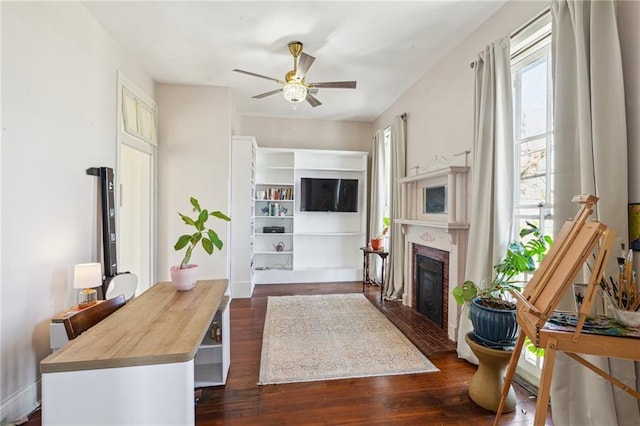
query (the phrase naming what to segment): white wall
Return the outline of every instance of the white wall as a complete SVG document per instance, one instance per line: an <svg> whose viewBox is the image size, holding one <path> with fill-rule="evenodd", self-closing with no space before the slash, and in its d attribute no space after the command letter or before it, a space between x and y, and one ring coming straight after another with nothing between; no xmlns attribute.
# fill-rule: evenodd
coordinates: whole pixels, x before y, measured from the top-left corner
<svg viewBox="0 0 640 426"><path fill-rule="evenodd" d="M507 35L527 22L546 6L546 2L511 1L505 5L440 62L426 72L423 77L374 122L374 129L386 127L395 115L407 112L407 171L415 166L424 165L436 154L447 156L466 150L471 150L473 145L473 70L468 67L485 45ZM629 203L640 203L640 50L637 43L640 38L640 1L618 1L618 20L624 71L628 137ZM636 262L640 260L640 253L635 253Z"/></svg>
<svg viewBox="0 0 640 426"><path fill-rule="evenodd" d="M546 2L524 1L511 1L503 7L441 61L429 70L425 70L425 75L374 122L374 129L383 128L390 124L393 116L407 112L407 171L415 166L424 165L435 155L449 156L473 148L473 86L474 74L469 65L485 45L507 35L513 30L526 22L546 6Z"/></svg>
<svg viewBox="0 0 640 426"><path fill-rule="evenodd" d="M425 73L423 77L374 122L373 129L386 127L394 116L406 112L408 116L407 123L407 169L424 164L436 154L447 156L473 148L473 71L469 66L486 44L504 36L525 23L546 6L546 2L524 1L511 1L503 7L440 62ZM637 46L640 35L640 1L619 1L618 10L625 80L629 149L629 202L640 202L640 118L640 51Z"/></svg>
<svg viewBox="0 0 640 426"><path fill-rule="evenodd" d="M169 280L169 267L180 263L184 252L177 253L173 247L179 236L192 231L182 221L177 212L193 216L189 200L192 195L199 200L202 208L221 211L229 215L230 204L229 200L231 115L229 88L158 84L156 88L156 100L159 108L158 193L158 268L157 273L159 281ZM222 253L217 250L210 256L199 246L192 256L191 262L200 265L200 279L228 278L228 223L212 217L208 223L218 234L224 243Z"/></svg>
<svg viewBox="0 0 640 426"><path fill-rule="evenodd" d="M39 361L49 353L49 318L75 303L76 296L72 286L73 266L78 263L100 261L98 247L100 239L97 206L99 194L96 177L86 175L85 170L93 166L115 167L116 151L116 70L120 70L149 94L153 94L153 83L126 51L111 38L79 3L47 2L1 2L2 54L1 255L1 381L0 389L1 419L13 419L29 413L38 399Z"/></svg>
<svg viewBox="0 0 640 426"><path fill-rule="evenodd" d="M300 119L285 119L250 116L241 116L241 134L255 136L258 146L263 147L339 150L362 151L370 152L371 148L372 126L367 122L316 120Z"/></svg>

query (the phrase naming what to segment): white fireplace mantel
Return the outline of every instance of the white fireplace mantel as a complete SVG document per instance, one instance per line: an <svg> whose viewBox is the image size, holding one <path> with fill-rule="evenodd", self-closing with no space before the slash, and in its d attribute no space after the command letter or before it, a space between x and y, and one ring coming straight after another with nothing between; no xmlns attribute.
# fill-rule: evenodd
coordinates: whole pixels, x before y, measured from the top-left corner
<svg viewBox="0 0 640 426"><path fill-rule="evenodd" d="M450 289L462 282L465 268L469 224L467 220L467 179L469 167L451 166L442 169L399 179L402 191L402 199L401 218L395 218L395 223L401 224L402 232L405 238L405 254L412 253L412 245L415 244L438 249L449 253L449 282ZM446 211L439 214L425 213L424 187L446 186ZM404 265L404 277L405 289L402 303L407 306L412 306L413 292L412 288L414 269L412 256L406 255ZM458 319L460 308L449 291L448 303L447 332L450 339L456 341Z"/></svg>

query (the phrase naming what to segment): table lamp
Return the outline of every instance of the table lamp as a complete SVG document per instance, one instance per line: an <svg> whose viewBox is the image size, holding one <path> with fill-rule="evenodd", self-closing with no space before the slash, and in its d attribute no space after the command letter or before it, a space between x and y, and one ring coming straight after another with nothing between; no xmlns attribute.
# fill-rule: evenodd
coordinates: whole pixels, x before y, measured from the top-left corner
<svg viewBox="0 0 640 426"><path fill-rule="evenodd" d="M77 264L74 269L74 288L82 289L78 295L78 307L82 309L97 303L97 292L94 288L102 285L102 272L100 263Z"/></svg>

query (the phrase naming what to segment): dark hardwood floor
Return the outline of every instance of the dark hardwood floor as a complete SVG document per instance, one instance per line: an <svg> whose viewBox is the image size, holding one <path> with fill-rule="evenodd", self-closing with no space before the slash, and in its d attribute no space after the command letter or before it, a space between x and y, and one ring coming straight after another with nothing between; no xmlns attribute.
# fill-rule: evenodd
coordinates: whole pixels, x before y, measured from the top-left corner
<svg viewBox="0 0 640 426"><path fill-rule="evenodd" d="M423 316L395 302L379 302L379 287L367 287L365 295L389 317L426 356L439 368L441 372L276 385L258 386L262 336L268 296L362 292L362 283L322 283L308 284L257 285L252 299L234 299L231 304L231 366L226 387L204 388L196 409L196 421L197 425L384 425L490 425L495 415L475 405L468 397L467 388L477 367L458 358L455 352L455 344ZM522 388L514 385L519 403L514 412L502 416L501 425L533 425L535 399ZM553 424L549 417L547 424Z"/></svg>
<svg viewBox="0 0 640 426"><path fill-rule="evenodd" d="M441 372L276 385L258 386L262 336L268 296L362 292L362 284L350 283L290 284L257 286L252 299L236 299L231 302L231 366L226 386L204 388L196 407L196 422L197 426L220 425L491 425L495 415L475 405L468 397L467 389L477 367L458 358L455 352L455 344L447 339L446 335L424 317L398 303L379 300L379 287L367 287L365 294L371 302L384 312L431 361L439 368ZM515 411L502 416L500 425L533 425L536 399L518 385L514 385L518 401ZM41 422L41 413L37 410L24 425L39 426ZM554 425L548 414L547 425Z"/></svg>

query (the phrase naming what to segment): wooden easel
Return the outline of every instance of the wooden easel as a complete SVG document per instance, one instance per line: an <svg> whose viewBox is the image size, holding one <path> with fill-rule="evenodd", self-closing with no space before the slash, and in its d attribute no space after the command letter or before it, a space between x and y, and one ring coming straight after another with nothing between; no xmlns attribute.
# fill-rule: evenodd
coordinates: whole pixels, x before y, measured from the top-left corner
<svg viewBox="0 0 640 426"><path fill-rule="evenodd" d="M602 223L594 221L586 222L598 198L592 195L575 196L572 201L582 204L577 216L564 224L554 243L522 293L512 292L517 301L517 321L520 326L520 331L507 370L501 395L501 399L494 422L494 426L498 424L503 405L514 376L526 335L536 346L545 348L545 354L538 394L534 424L538 426L544 425L546 417L554 362L557 351L561 351L593 372L640 400L640 393L628 387L622 382L577 354L586 354L635 360L640 359L640 339L581 333L586 317L591 310L598 287L603 277L605 266L615 238L615 232ZM573 332L551 330L543 328L562 298L593 251L598 250L583 303L578 316L578 322Z"/></svg>

